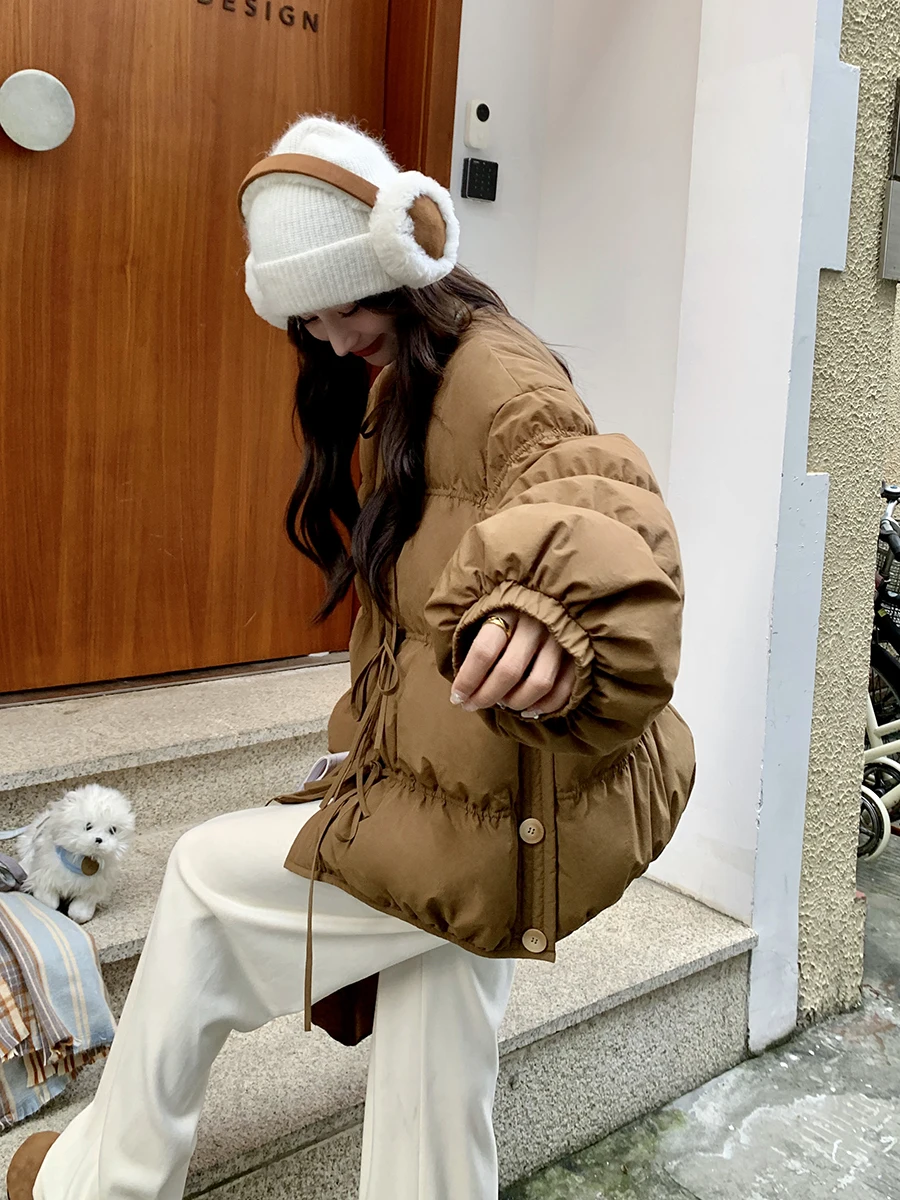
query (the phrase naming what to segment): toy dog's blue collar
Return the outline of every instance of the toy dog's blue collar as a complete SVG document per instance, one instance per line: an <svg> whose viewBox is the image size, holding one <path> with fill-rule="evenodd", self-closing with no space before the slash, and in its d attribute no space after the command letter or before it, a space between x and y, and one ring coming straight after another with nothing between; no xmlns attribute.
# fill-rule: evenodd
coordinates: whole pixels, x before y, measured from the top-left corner
<svg viewBox="0 0 900 1200"><path fill-rule="evenodd" d="M60 861L71 873L81 875L94 875L100 867L98 861L86 855L74 854L59 846L55 846L56 853Z"/></svg>

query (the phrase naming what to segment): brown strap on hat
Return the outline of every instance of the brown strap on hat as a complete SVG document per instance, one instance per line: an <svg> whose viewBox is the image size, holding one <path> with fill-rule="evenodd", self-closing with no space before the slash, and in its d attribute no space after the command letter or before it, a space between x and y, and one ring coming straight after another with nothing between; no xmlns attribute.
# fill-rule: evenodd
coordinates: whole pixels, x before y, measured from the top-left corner
<svg viewBox="0 0 900 1200"><path fill-rule="evenodd" d="M325 182L352 196L370 207L374 207L378 192L377 187L367 180L329 161L310 155L289 153L270 156L263 159L252 168L243 180L238 193L238 203L240 209L244 191L255 180L267 175L277 173L297 174Z"/></svg>

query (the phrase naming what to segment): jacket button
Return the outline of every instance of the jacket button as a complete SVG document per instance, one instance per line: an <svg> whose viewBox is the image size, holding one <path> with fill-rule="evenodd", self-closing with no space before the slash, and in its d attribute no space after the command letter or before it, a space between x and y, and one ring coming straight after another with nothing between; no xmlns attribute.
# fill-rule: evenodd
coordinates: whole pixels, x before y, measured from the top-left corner
<svg viewBox="0 0 900 1200"><path fill-rule="evenodd" d="M522 942L525 949L532 953L538 954L543 952L547 947L547 938L543 932L537 929L533 928L526 931L522 937Z"/></svg>
<svg viewBox="0 0 900 1200"><path fill-rule="evenodd" d="M522 841L528 844L532 845L540 843L543 839L545 835L545 829L542 823L535 818L528 818L519 825L519 835Z"/></svg>

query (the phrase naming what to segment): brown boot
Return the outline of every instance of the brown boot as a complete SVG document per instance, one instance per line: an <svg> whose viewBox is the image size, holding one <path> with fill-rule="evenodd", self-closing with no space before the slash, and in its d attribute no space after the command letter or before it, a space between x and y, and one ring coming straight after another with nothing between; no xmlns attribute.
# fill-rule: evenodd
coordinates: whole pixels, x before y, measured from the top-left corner
<svg viewBox="0 0 900 1200"><path fill-rule="evenodd" d="M33 1190L37 1176L47 1154L60 1134L51 1132L35 1133L27 1138L12 1157L7 1173L7 1200L33 1200Z"/></svg>

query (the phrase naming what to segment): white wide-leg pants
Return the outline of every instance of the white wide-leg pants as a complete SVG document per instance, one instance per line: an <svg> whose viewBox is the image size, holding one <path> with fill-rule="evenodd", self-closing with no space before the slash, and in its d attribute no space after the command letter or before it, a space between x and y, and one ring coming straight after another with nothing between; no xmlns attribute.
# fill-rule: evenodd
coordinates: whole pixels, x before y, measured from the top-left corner
<svg viewBox="0 0 900 1200"><path fill-rule="evenodd" d="M271 806L225 815L187 832L173 849L153 921L96 1096L56 1141L39 1172L35 1200L181 1200L211 1066L232 1030L250 1031L279 1016L303 1011L307 882L282 866L295 834L317 805ZM491 1114L498 1069L497 1033L512 985L513 960L484 960L398 919L375 910L329 884L314 888L314 1001L349 983L381 972L365 1111L360 1196L365 1200L496 1200L499 1191Z"/></svg>

